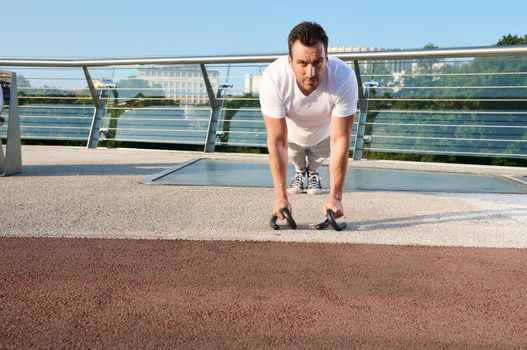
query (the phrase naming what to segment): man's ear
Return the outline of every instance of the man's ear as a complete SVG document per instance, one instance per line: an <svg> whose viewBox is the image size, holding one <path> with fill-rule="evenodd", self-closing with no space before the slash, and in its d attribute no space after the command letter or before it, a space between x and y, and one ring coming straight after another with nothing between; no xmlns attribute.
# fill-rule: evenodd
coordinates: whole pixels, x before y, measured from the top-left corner
<svg viewBox="0 0 527 350"><path fill-rule="evenodd" d="M291 67L292 65L292 59L290 55L288 55L288 62Z"/></svg>

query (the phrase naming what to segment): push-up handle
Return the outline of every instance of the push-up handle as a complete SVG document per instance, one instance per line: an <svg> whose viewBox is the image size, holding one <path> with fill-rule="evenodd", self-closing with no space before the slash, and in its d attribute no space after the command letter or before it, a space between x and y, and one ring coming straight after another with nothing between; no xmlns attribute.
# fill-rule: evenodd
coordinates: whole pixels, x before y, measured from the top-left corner
<svg viewBox="0 0 527 350"><path fill-rule="evenodd" d="M314 227L318 230L326 229L325 228L331 225L333 229L337 231L341 231L347 227L347 223L340 223L340 224L335 220L335 216L334 212L330 209L327 209L327 219L323 222Z"/></svg>
<svg viewBox="0 0 527 350"><path fill-rule="evenodd" d="M290 212L287 208L282 208L281 211L282 213L285 217L289 228L293 229L297 229L297 225ZM278 218L276 215L271 216L270 225L274 230L279 230L280 227L276 222Z"/></svg>

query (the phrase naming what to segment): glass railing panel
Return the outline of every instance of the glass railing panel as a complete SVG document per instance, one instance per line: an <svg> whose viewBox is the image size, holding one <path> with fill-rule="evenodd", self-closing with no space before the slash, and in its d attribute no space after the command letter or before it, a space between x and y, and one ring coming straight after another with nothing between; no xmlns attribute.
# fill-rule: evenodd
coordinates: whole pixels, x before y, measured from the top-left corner
<svg viewBox="0 0 527 350"><path fill-rule="evenodd" d="M413 60L408 71L402 71L395 74L379 74L371 79L385 79L370 95L370 104L366 132L373 140L367 147L368 152L437 154L467 156L523 158L527 156L527 57L492 57L492 58Z"/></svg>

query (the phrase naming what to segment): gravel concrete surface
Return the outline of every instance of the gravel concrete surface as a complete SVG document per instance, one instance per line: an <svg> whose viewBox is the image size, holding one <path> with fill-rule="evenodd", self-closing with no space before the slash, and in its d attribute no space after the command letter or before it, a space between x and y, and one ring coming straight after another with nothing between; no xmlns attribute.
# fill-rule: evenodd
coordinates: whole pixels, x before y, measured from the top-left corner
<svg viewBox="0 0 527 350"><path fill-rule="evenodd" d="M469 194L357 191L344 193L345 216L342 220L348 222L348 229L339 233L331 230L317 231L312 227L323 220L322 211L327 196L298 195L291 197L295 218L299 226L299 230L271 230L268 223L273 202L272 188L242 188L144 185L137 182L142 178L202 155L201 153L118 149L87 150L83 148L24 146L23 151L23 172L15 176L0 178L0 189L2 208L0 212L0 231L2 236L49 237L143 238L164 239L325 242L440 246L495 247L527 248L527 196L506 194ZM256 161L265 161L267 156L253 155L230 155L214 154L216 158Z"/></svg>

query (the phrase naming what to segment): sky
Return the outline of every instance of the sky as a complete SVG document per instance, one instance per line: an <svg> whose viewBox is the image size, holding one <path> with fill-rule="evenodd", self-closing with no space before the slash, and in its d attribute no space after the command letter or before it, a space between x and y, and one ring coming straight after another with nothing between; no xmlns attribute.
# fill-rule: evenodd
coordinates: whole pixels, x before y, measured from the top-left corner
<svg viewBox="0 0 527 350"><path fill-rule="evenodd" d="M3 33L0 40L0 58L89 58L209 56L247 54L278 54L287 52L287 35L293 26L304 20L319 22L329 35L329 47L350 46L413 49L432 43L442 48L487 46L495 44L504 34L527 35L527 0L485 1L444 0L434 1L417 0L305 1L270 0L264 1L213 1L203 0L185 1L60 0L0 0L0 12Z"/></svg>

